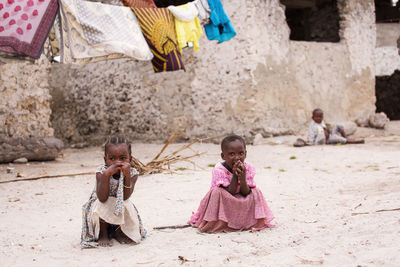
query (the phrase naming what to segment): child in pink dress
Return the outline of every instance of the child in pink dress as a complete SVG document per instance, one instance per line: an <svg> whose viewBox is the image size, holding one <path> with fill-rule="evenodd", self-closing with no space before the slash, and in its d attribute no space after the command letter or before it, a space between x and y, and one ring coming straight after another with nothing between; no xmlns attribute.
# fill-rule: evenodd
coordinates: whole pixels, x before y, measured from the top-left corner
<svg viewBox="0 0 400 267"><path fill-rule="evenodd" d="M213 233L246 230L257 231L269 227L274 227L272 221L274 217L264 198L262 193L256 186L254 181L255 169L252 165L244 161L246 157L246 146L243 138L236 135L225 137L221 143L221 156L224 162L216 164L212 172L211 188L201 202L197 212L192 215L188 223L194 227L198 227L201 232Z"/></svg>

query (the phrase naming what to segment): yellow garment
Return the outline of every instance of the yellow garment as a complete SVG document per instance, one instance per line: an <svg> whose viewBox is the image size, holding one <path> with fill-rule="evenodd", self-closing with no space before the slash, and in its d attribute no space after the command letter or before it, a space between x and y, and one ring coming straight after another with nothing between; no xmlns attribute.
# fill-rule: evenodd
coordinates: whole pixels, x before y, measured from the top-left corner
<svg viewBox="0 0 400 267"><path fill-rule="evenodd" d="M198 51L199 49L199 40L200 38L203 34L199 19L196 17L192 20L187 22L187 21L178 20L175 16L175 27L177 38L179 51L182 52L182 48L187 46L189 42L193 43L194 51ZM188 4L183 5L177 7L177 8L185 10L189 10Z"/></svg>

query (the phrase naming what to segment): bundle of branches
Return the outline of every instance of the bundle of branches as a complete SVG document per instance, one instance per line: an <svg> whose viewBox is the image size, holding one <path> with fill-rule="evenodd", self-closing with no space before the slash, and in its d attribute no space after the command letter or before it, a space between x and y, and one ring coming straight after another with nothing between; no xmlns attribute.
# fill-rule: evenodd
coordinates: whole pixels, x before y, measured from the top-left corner
<svg viewBox="0 0 400 267"><path fill-rule="evenodd" d="M140 161L134 157L132 157L131 164L134 168L138 170L140 174L148 174L159 173L166 170L172 173L173 172L170 168L171 165L180 161L184 161L189 162L195 166L196 166L195 162L194 162L189 159L200 155L204 153L199 153L192 150L194 154L187 156L183 156L179 154L181 152L186 149L192 149L190 148L193 144L204 141L204 139L196 139L188 143L183 145L176 150L162 157L161 156L165 149L180 136L185 136L184 129L176 134L170 137L160 151L151 161L146 164L144 164Z"/></svg>

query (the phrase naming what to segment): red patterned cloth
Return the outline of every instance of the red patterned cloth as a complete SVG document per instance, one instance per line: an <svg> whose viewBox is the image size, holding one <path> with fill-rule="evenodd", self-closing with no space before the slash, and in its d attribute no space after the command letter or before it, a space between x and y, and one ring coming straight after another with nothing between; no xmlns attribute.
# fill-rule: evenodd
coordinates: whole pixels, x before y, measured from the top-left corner
<svg viewBox="0 0 400 267"><path fill-rule="evenodd" d="M0 51L20 55L26 55L35 58L40 58L44 43L53 24L58 10L58 0L3 0L0 4Z"/></svg>
<svg viewBox="0 0 400 267"><path fill-rule="evenodd" d="M254 180L255 168L249 164L245 162L246 172L246 180L251 189L251 193L244 197L239 192L240 188L238 186L238 192L233 195L220 186L228 187L233 175L219 162L213 170L213 177L210 190L202 200L198 209L191 217L187 223L193 226L198 227L200 231L209 233L226 232L241 230L248 230L255 231L270 227L274 227L273 221L274 217L261 191L255 185Z"/></svg>

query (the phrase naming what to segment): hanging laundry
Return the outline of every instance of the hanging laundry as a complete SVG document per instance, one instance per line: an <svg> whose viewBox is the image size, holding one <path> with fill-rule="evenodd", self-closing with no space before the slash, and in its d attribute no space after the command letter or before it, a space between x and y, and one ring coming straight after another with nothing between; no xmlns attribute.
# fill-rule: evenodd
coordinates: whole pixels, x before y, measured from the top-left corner
<svg viewBox="0 0 400 267"><path fill-rule="evenodd" d="M220 0L207 0L211 11L210 18L211 22L204 26L207 38L210 40L218 40L218 43L223 43L221 42L227 41L234 37L236 33L232 25L223 8L222 4Z"/></svg>
<svg viewBox="0 0 400 267"><path fill-rule="evenodd" d="M123 58L128 59L128 57L121 54L114 53L103 56L96 56L84 58L73 58L71 46L70 41L68 37L69 33L68 29L71 27L66 23L66 19L62 11L62 5L60 8L61 11L59 17L59 23L58 21L59 28L55 27L55 35L57 40L57 44L52 43L56 46L59 45L60 52L59 53L59 61L62 63L82 65L96 62Z"/></svg>
<svg viewBox="0 0 400 267"><path fill-rule="evenodd" d="M173 71L183 69L184 71L184 66L178 48L174 26L174 19L170 11L166 8L136 8L132 7L132 9L136 15L145 38L154 56L152 60L153 67L155 72Z"/></svg>
<svg viewBox="0 0 400 267"><path fill-rule="evenodd" d="M26 1L10 0L5 0L0 2L0 51L13 54L32 57L38 59L42 52L44 43L53 24L58 8L58 0L30 0Z"/></svg>
<svg viewBox="0 0 400 267"><path fill-rule="evenodd" d="M198 12L198 17L200 21L201 26L202 25L210 23L210 17L211 11L207 0L195 0L193 2L197 8Z"/></svg>
<svg viewBox="0 0 400 267"><path fill-rule="evenodd" d="M185 5L177 6L169 6L168 8L171 12L175 18L175 27L177 38L178 43L179 51L182 52L182 48L187 47L188 43L192 43L195 51L199 51L199 39L203 34L201 26L198 17L197 19L198 12L196 6L191 2Z"/></svg>
<svg viewBox="0 0 400 267"><path fill-rule="evenodd" d="M128 7L117 6L79 0L60 0L61 6L61 26L62 32L61 63L67 63L84 64L86 63L118 58L134 58L140 60L151 60L153 56L144 38L137 21L136 17Z"/></svg>
<svg viewBox="0 0 400 267"><path fill-rule="evenodd" d="M146 8L156 8L156 6L153 0L121 0L124 5L125 6L129 7Z"/></svg>

